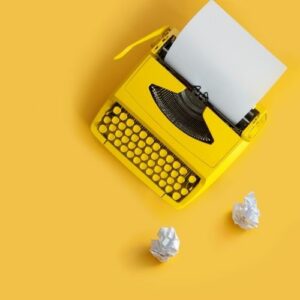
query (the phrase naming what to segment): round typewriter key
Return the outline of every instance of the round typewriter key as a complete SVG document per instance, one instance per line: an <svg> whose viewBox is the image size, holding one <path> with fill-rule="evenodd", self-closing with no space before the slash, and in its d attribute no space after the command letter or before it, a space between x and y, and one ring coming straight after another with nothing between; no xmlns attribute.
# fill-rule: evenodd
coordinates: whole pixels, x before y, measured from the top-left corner
<svg viewBox="0 0 300 300"><path fill-rule="evenodd" d="M121 139L122 143L126 144L127 142L128 144L129 138L127 136L123 136Z"/></svg>
<svg viewBox="0 0 300 300"><path fill-rule="evenodd" d="M143 170L145 170L147 167L146 163L142 162L140 165L140 168Z"/></svg>
<svg viewBox="0 0 300 300"><path fill-rule="evenodd" d="M172 169L171 165L167 164L165 164L164 169L167 173L168 172Z"/></svg>
<svg viewBox="0 0 300 300"><path fill-rule="evenodd" d="M166 185L166 181L162 180L159 181L159 186L161 187L165 187Z"/></svg>
<svg viewBox="0 0 300 300"><path fill-rule="evenodd" d="M130 118L130 119L127 120L126 123L128 127L132 127L134 124L134 120Z"/></svg>
<svg viewBox="0 0 300 300"><path fill-rule="evenodd" d="M132 135L132 130L128 128L125 130L125 135L130 136Z"/></svg>
<svg viewBox="0 0 300 300"><path fill-rule="evenodd" d="M142 130L139 135L141 139L145 139L147 136L147 132L143 130Z"/></svg>
<svg viewBox="0 0 300 300"><path fill-rule="evenodd" d="M187 170L185 167L181 167L179 171L180 174L182 175L186 175L188 171Z"/></svg>
<svg viewBox="0 0 300 300"><path fill-rule="evenodd" d="M126 154L127 157L130 158L130 159L134 157L134 153L132 151L128 151Z"/></svg>
<svg viewBox="0 0 300 300"><path fill-rule="evenodd" d="M141 148L144 148L145 146L145 142L141 140L138 142L138 146Z"/></svg>
<svg viewBox="0 0 300 300"><path fill-rule="evenodd" d="M128 149L128 147L124 145L123 144L120 148L120 151L123 153L127 151Z"/></svg>
<svg viewBox="0 0 300 300"><path fill-rule="evenodd" d="M109 130L112 132L114 132L116 130L116 126L114 124L110 124L109 126Z"/></svg>
<svg viewBox="0 0 300 300"><path fill-rule="evenodd" d="M162 170L160 166L156 166L155 165L154 170L156 173L160 173Z"/></svg>
<svg viewBox="0 0 300 300"><path fill-rule="evenodd" d="M177 161L175 161L173 164L173 168L177 169L182 165Z"/></svg>
<svg viewBox="0 0 300 300"><path fill-rule="evenodd" d="M154 161L150 159L148 162L148 166L150 167L154 167L155 163Z"/></svg>
<svg viewBox="0 0 300 300"><path fill-rule="evenodd" d="M147 154L143 153L142 155L141 153L141 160L143 161L147 161L148 159L149 158Z"/></svg>
<svg viewBox="0 0 300 300"><path fill-rule="evenodd" d="M181 188L181 184L177 183L174 184L174 189L176 190L180 190Z"/></svg>
<svg viewBox="0 0 300 300"><path fill-rule="evenodd" d="M178 192L174 192L172 195L172 197L175 201L179 200L181 196Z"/></svg>
<svg viewBox="0 0 300 300"><path fill-rule="evenodd" d="M122 131L118 130L117 130L115 134L117 138L118 137L119 138L123 135Z"/></svg>
<svg viewBox="0 0 300 300"><path fill-rule="evenodd" d="M112 118L112 123L116 125L119 123L119 118L115 116Z"/></svg>
<svg viewBox="0 0 300 300"><path fill-rule="evenodd" d="M120 114L120 118L123 122L124 121L126 120L128 116L126 112L125 114L124 112Z"/></svg>
<svg viewBox="0 0 300 300"><path fill-rule="evenodd" d="M137 142L139 139L139 137L135 134L134 133L131 137L131 139L133 142Z"/></svg>
<svg viewBox="0 0 300 300"><path fill-rule="evenodd" d="M191 183L195 183L196 181L196 177L193 175L191 175L188 179L189 182Z"/></svg>
<svg viewBox="0 0 300 300"><path fill-rule="evenodd" d="M131 142L128 143L128 148L132 150L133 149L136 147L135 143Z"/></svg>
<svg viewBox="0 0 300 300"><path fill-rule="evenodd" d="M146 139L146 143L149 145L152 145L154 141L155 140L151 137L149 137Z"/></svg>
<svg viewBox="0 0 300 300"><path fill-rule="evenodd" d="M165 157L167 155L167 151L165 149L161 149L160 151L160 155L161 157Z"/></svg>
<svg viewBox="0 0 300 300"><path fill-rule="evenodd" d="M140 126L136 124L135 126L134 124L133 130L135 133L139 133L141 129L141 127Z"/></svg>
<svg viewBox="0 0 300 300"><path fill-rule="evenodd" d="M147 168L146 171L145 171L148 176L149 176L153 174L153 170L151 168Z"/></svg>
<svg viewBox="0 0 300 300"><path fill-rule="evenodd" d="M156 182L160 179L159 175L155 174L152 176L152 180Z"/></svg>
<svg viewBox="0 0 300 300"><path fill-rule="evenodd" d="M181 189L181 193L184 197L185 196L188 194L188 190L186 188L182 188L184 189Z"/></svg>
<svg viewBox="0 0 300 300"><path fill-rule="evenodd" d="M118 127L120 130L124 130L126 128L126 124L124 122L120 122L118 125Z"/></svg>
<svg viewBox="0 0 300 300"><path fill-rule="evenodd" d="M166 161L169 163L172 163L174 160L173 156L169 155L166 157Z"/></svg>
<svg viewBox="0 0 300 300"><path fill-rule="evenodd" d="M154 152L151 154L151 158L154 160L157 160L159 156L156 152Z"/></svg>
<svg viewBox="0 0 300 300"><path fill-rule="evenodd" d="M171 172L171 176L174 178L176 178L178 176L178 172L176 170L172 170Z"/></svg>
<svg viewBox="0 0 300 300"><path fill-rule="evenodd" d="M121 147L119 146L123 143L118 139L117 138L114 142L114 145L117 147Z"/></svg>
<svg viewBox="0 0 300 300"><path fill-rule="evenodd" d="M103 121L105 124L109 124L111 122L111 118L109 116L105 116L103 119Z"/></svg>
<svg viewBox="0 0 300 300"><path fill-rule="evenodd" d="M152 146L153 150L157 151L161 148L160 144L156 142L156 144L155 142Z"/></svg>
<svg viewBox="0 0 300 300"><path fill-rule="evenodd" d="M113 113L117 115L119 115L121 112L121 108L119 106L115 106L113 109Z"/></svg>
<svg viewBox="0 0 300 300"><path fill-rule="evenodd" d="M151 148L148 146L147 146L144 151L145 151L146 154L150 154L152 152L152 148Z"/></svg>
<svg viewBox="0 0 300 300"><path fill-rule="evenodd" d="M184 183L185 179L183 176L179 176L177 179L178 182L180 183Z"/></svg>
<svg viewBox="0 0 300 300"><path fill-rule="evenodd" d="M134 163L136 164L140 163L140 158L138 157L134 157L133 160Z"/></svg>
<svg viewBox="0 0 300 300"><path fill-rule="evenodd" d="M166 194L167 193L171 193L173 190L173 188L169 185L167 185L165 189Z"/></svg>
<svg viewBox="0 0 300 300"><path fill-rule="evenodd" d="M164 179L168 177L168 173L167 173L164 171L162 171L160 175L162 179L163 178Z"/></svg>
<svg viewBox="0 0 300 300"><path fill-rule="evenodd" d="M142 152L143 151L139 148L135 148L134 152L136 155L140 155Z"/></svg>
<svg viewBox="0 0 300 300"><path fill-rule="evenodd" d="M99 127L99 131L100 133L104 133L107 132L107 126L105 125L100 125Z"/></svg>
<svg viewBox="0 0 300 300"><path fill-rule="evenodd" d="M161 158L159 158L157 162L157 163L159 166L163 166L165 164L165 160Z"/></svg>
<svg viewBox="0 0 300 300"><path fill-rule="evenodd" d="M109 141L113 141L115 139L115 135L111 133L108 134L108 139Z"/></svg>
<svg viewBox="0 0 300 300"><path fill-rule="evenodd" d="M172 177L168 177L167 179L167 183L170 184L170 185L174 183L174 179Z"/></svg>

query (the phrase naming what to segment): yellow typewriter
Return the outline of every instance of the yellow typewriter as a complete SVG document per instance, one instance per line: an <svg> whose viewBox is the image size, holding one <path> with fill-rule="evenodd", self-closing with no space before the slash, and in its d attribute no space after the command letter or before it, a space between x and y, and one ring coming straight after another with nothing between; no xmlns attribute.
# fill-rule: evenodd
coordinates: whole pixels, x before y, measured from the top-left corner
<svg viewBox="0 0 300 300"><path fill-rule="evenodd" d="M202 91L200 87L192 84L165 63L165 57L178 35L177 30L169 27L163 27L140 40L127 48L114 59L119 59L135 46L150 39L158 38L150 52L143 61L129 77L104 104L91 125L91 130L98 140L133 173L158 194L160 198L177 208L181 208L195 199L217 179L244 150L266 121L266 114L264 110L259 104L248 112L241 121L235 124L226 118L210 101L210 94Z"/></svg>

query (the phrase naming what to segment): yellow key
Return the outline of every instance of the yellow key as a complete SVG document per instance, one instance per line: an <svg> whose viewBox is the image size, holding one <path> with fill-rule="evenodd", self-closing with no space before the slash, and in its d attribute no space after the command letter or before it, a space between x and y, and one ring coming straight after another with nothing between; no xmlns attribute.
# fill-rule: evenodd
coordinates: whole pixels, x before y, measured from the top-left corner
<svg viewBox="0 0 300 300"><path fill-rule="evenodd" d="M134 163L136 164L140 163L140 158L138 157L134 157L133 160Z"/></svg>
<svg viewBox="0 0 300 300"><path fill-rule="evenodd" d="M155 174L152 176L152 180L156 182L160 179L159 175Z"/></svg>
<svg viewBox="0 0 300 300"><path fill-rule="evenodd" d="M119 115L121 112L121 108L119 106L115 106L113 109L113 113L117 115Z"/></svg>
<svg viewBox="0 0 300 300"><path fill-rule="evenodd" d="M154 161L150 159L148 162L148 166L150 167L154 167L155 163Z"/></svg>
<svg viewBox="0 0 300 300"><path fill-rule="evenodd" d="M143 153L141 156L141 160L144 161L148 160L148 158L149 158L147 154Z"/></svg>
<svg viewBox="0 0 300 300"><path fill-rule="evenodd" d="M180 190L181 188L181 184L177 183L174 184L174 189L176 190Z"/></svg>
<svg viewBox="0 0 300 300"><path fill-rule="evenodd" d="M145 142L141 140L138 142L138 145L140 148L144 148L146 144L145 143Z"/></svg>
<svg viewBox="0 0 300 300"><path fill-rule="evenodd" d="M155 165L154 170L156 173L160 173L162 169L160 168L162 167L156 166Z"/></svg>
<svg viewBox="0 0 300 300"><path fill-rule="evenodd" d="M145 151L146 154L150 154L152 152L152 148L151 148L148 146L147 146L144 151Z"/></svg>
<svg viewBox="0 0 300 300"><path fill-rule="evenodd" d="M140 165L140 168L143 170L145 170L147 167L146 163L142 162Z"/></svg>
<svg viewBox="0 0 300 300"><path fill-rule="evenodd" d="M188 179L189 182L191 183L195 183L196 181L196 177L193 175L191 175Z"/></svg>
<svg viewBox="0 0 300 300"><path fill-rule="evenodd" d="M122 131L118 130L117 130L115 134L117 138L118 137L119 138L123 135Z"/></svg>
<svg viewBox="0 0 300 300"><path fill-rule="evenodd" d="M186 175L188 171L187 170L185 167L181 167L179 171L180 174L182 175Z"/></svg>
<svg viewBox="0 0 300 300"><path fill-rule="evenodd" d="M126 123L128 127L132 127L134 124L134 120L130 118L130 119L127 120Z"/></svg>
<svg viewBox="0 0 300 300"><path fill-rule="evenodd" d="M165 187L166 186L166 182L164 180L160 180L159 183L160 188L161 187Z"/></svg>
<svg viewBox="0 0 300 300"><path fill-rule="evenodd" d="M132 132L132 130L128 128L125 130L125 135L130 136L131 136Z"/></svg>
<svg viewBox="0 0 300 300"><path fill-rule="evenodd" d="M144 131L141 131L139 135L141 139L145 139L147 136L147 132L143 130Z"/></svg>
<svg viewBox="0 0 300 300"><path fill-rule="evenodd" d="M129 142L128 144L128 148L132 150L133 149L136 147L136 144L132 142Z"/></svg>
<svg viewBox="0 0 300 300"><path fill-rule="evenodd" d="M108 139L109 141L113 141L115 139L115 135L111 133L108 134Z"/></svg>
<svg viewBox="0 0 300 300"><path fill-rule="evenodd" d="M161 149L160 151L160 155L161 157L165 157L167 155L167 151L165 149Z"/></svg>
<svg viewBox="0 0 300 300"><path fill-rule="evenodd" d="M119 123L119 118L115 116L112 118L112 123L116 125Z"/></svg>
<svg viewBox="0 0 300 300"><path fill-rule="evenodd" d="M165 164L164 169L167 173L168 172L172 169L171 165L167 164Z"/></svg>
<svg viewBox="0 0 300 300"><path fill-rule="evenodd" d="M164 171L162 171L160 175L162 179L163 178L164 179L168 177L168 173L167 173Z"/></svg>
<svg viewBox="0 0 300 300"><path fill-rule="evenodd" d="M184 197L185 196L188 194L188 190L185 188L184 187L181 191L181 193Z"/></svg>
<svg viewBox="0 0 300 300"><path fill-rule="evenodd" d="M166 161L169 163L172 163L174 160L173 156L169 155L166 157Z"/></svg>
<svg viewBox="0 0 300 300"><path fill-rule="evenodd" d="M182 165L177 161L176 160L173 164L173 166L176 170L177 169Z"/></svg>
<svg viewBox="0 0 300 300"><path fill-rule="evenodd" d="M156 152L154 152L151 154L151 158L154 160L157 160L159 156Z"/></svg>
<svg viewBox="0 0 300 300"><path fill-rule="evenodd" d="M115 131L117 127L113 124L110 124L109 126L109 130L112 132L114 132Z"/></svg>
<svg viewBox="0 0 300 300"><path fill-rule="evenodd" d="M105 124L109 124L111 122L111 118L109 116L105 116L103 120L103 121Z"/></svg>
<svg viewBox="0 0 300 300"><path fill-rule="evenodd" d="M174 192L172 195L172 197L175 201L179 200L181 196L178 192Z"/></svg>
<svg viewBox="0 0 300 300"><path fill-rule="evenodd" d="M120 147L122 143L120 140L121 139L116 139L114 142L114 144L116 147Z"/></svg>
<svg viewBox="0 0 300 300"><path fill-rule="evenodd" d="M143 151L139 148L135 148L134 152L136 155L140 155L142 152Z"/></svg>
<svg viewBox="0 0 300 300"><path fill-rule="evenodd" d="M120 118L123 122L124 121L126 120L128 116L126 112L125 114L124 112L120 114Z"/></svg>
<svg viewBox="0 0 300 300"><path fill-rule="evenodd" d="M105 125L100 125L99 127L99 131L100 133L104 133L107 132L107 126Z"/></svg>
<svg viewBox="0 0 300 300"><path fill-rule="evenodd" d="M174 183L174 179L172 177L168 177L167 179L167 183L170 184L170 185Z"/></svg>
<svg viewBox="0 0 300 300"><path fill-rule="evenodd" d="M171 176L174 178L176 178L178 176L178 172L176 170L172 170L171 172Z"/></svg>
<svg viewBox="0 0 300 300"><path fill-rule="evenodd" d="M149 145L152 145L154 141L155 140L151 137L149 137L146 139L146 143Z"/></svg>
<svg viewBox="0 0 300 300"><path fill-rule="evenodd" d="M152 147L153 149L153 150L157 151L161 148L160 144L156 143L154 143Z"/></svg>
<svg viewBox="0 0 300 300"><path fill-rule="evenodd" d="M139 139L139 137L135 134L134 133L131 137L131 139L133 142L137 142Z"/></svg>
<svg viewBox="0 0 300 300"><path fill-rule="evenodd" d="M126 154L127 157L130 158L130 159L134 157L134 153L132 151L128 151Z"/></svg>
<svg viewBox="0 0 300 300"><path fill-rule="evenodd" d="M124 145L123 144L120 148L120 151L123 153L127 151L128 149L128 147Z"/></svg>
<svg viewBox="0 0 300 300"><path fill-rule="evenodd" d="M149 168L145 171L148 176L149 176L153 174L153 170L150 168Z"/></svg>
<svg viewBox="0 0 300 300"><path fill-rule="evenodd" d="M185 182L185 178L182 176L178 176L177 181L182 184L183 183Z"/></svg>
<svg viewBox="0 0 300 300"><path fill-rule="evenodd" d="M118 128L123 131L126 127L126 124L124 122L120 122L118 125Z"/></svg>
<svg viewBox="0 0 300 300"><path fill-rule="evenodd" d="M166 194L167 193L171 193L173 190L173 188L169 185L167 185L165 189Z"/></svg>
<svg viewBox="0 0 300 300"><path fill-rule="evenodd" d="M128 144L129 138L127 136L123 136L121 139L122 143L126 144L127 142Z"/></svg>
<svg viewBox="0 0 300 300"><path fill-rule="evenodd" d="M139 125L134 125L133 130L136 134L137 133L140 132L141 128Z"/></svg>
<svg viewBox="0 0 300 300"><path fill-rule="evenodd" d="M165 160L161 158L159 159L158 159L157 163L159 166L163 166L165 164Z"/></svg>

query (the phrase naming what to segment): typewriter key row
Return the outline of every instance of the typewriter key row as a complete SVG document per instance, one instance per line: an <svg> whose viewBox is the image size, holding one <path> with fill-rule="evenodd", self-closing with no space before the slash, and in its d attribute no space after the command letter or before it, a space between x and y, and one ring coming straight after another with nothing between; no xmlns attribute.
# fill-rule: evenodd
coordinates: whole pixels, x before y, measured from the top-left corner
<svg viewBox="0 0 300 300"><path fill-rule="evenodd" d="M99 123L98 128L100 133L138 168L160 188L163 192L176 201L181 201L190 193L201 179L190 169L139 122L119 104L117 102L112 108L108 110Z"/></svg>

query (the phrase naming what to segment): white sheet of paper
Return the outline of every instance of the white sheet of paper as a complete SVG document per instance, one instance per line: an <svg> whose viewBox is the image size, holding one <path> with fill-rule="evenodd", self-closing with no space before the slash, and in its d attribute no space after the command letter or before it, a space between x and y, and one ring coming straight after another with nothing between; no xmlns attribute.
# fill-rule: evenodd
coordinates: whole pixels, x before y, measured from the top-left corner
<svg viewBox="0 0 300 300"><path fill-rule="evenodd" d="M247 114L272 86L287 68L232 18L214 1L209 1L191 20L181 32L166 55L165 62L188 81L191 85L200 85L203 92L208 92L211 103L232 122L236 124Z"/></svg>

